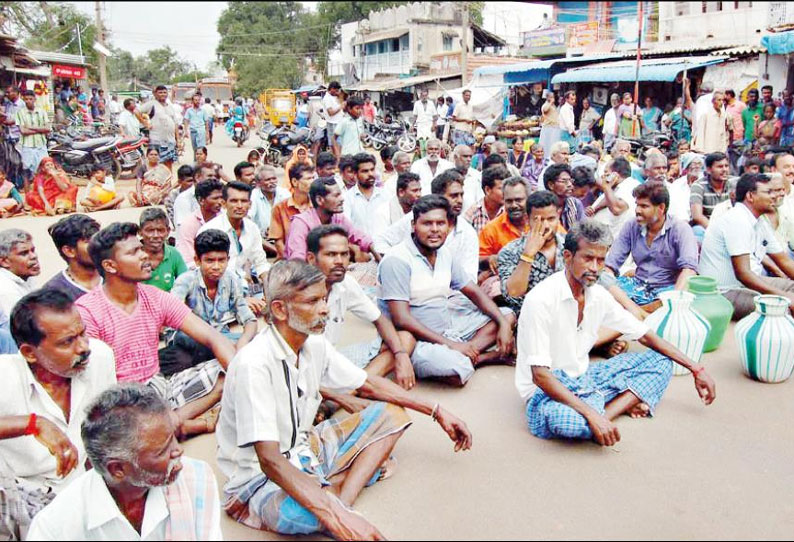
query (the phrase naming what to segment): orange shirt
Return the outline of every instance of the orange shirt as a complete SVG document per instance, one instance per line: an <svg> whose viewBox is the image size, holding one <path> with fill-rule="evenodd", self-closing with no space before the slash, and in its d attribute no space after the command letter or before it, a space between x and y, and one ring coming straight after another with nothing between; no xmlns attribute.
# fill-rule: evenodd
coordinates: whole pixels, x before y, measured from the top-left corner
<svg viewBox="0 0 794 542"><path fill-rule="evenodd" d="M306 205L300 208L291 196L289 199L282 201L275 206L272 211L272 217L268 233L268 238L274 241L279 240L286 241L287 233L292 220L296 215L311 208L311 203L307 201Z"/></svg>
<svg viewBox="0 0 794 542"><path fill-rule="evenodd" d="M523 232L519 230L509 221L508 214L505 212L500 215L486 224L479 234L479 257L483 258L495 255L508 243L520 237L529 231L529 224L525 227Z"/></svg>

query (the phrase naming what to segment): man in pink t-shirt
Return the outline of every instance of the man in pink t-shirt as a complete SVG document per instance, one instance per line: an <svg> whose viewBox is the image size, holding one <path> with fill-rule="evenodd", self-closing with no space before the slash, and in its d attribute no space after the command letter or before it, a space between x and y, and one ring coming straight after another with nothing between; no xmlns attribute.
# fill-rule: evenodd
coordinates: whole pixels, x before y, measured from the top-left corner
<svg viewBox="0 0 794 542"><path fill-rule="evenodd" d="M735 91L730 89L725 91L726 101L726 111L730 116L732 120L732 141L742 141L744 138L744 125L742 117L742 113L747 106L743 101L736 99Z"/></svg>
<svg viewBox="0 0 794 542"><path fill-rule="evenodd" d="M221 398L224 372L236 352L233 344L205 322L193 314L191 310L177 298L152 286L139 284L151 277L152 265L138 238L138 226L132 223L114 223L93 235L87 251L105 282L80 298L75 304L80 312L88 336L102 340L112 348L115 356L118 382L136 382L151 385L174 408L179 418L182 433L186 435L213 431L218 412L207 413ZM194 365L189 363L167 376L161 373L158 354L159 335L163 326L180 330L197 342L212 350L217 359Z"/></svg>

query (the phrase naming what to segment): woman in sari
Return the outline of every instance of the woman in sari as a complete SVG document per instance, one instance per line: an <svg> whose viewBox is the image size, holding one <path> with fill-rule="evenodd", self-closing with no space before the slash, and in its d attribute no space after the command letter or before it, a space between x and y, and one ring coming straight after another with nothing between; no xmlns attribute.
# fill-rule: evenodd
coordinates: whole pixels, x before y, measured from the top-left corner
<svg viewBox="0 0 794 542"><path fill-rule="evenodd" d="M313 165L309 157L308 148L302 144L298 144L293 151L292 155L284 166L285 174L281 184L284 188L291 189L289 178L289 170L295 165L299 163L304 163L308 165Z"/></svg>
<svg viewBox="0 0 794 542"><path fill-rule="evenodd" d="M33 181L31 190L26 194L26 201L34 213L45 213L50 216L68 213L75 211L78 187L73 184L66 173L59 167L55 163L49 156L41 161Z"/></svg>
<svg viewBox="0 0 794 542"><path fill-rule="evenodd" d="M158 149L154 147L149 147L146 154L147 162L139 167L136 173L136 189L128 195L132 205L137 207L153 205L160 205L169 193L172 187L172 175L171 170L164 165L160 163L160 155Z"/></svg>
<svg viewBox="0 0 794 542"><path fill-rule="evenodd" d="M541 107L541 123L540 144L544 149L546 155L551 155L551 146L561 139L561 131L559 125L559 117L558 110L555 104L555 94L553 90L548 89L544 91L546 94L546 101Z"/></svg>
<svg viewBox="0 0 794 542"><path fill-rule="evenodd" d="M763 110L764 120L759 123L755 126L755 135L760 145L764 146L771 145L777 145L779 141L782 128L782 123L775 115L776 107L772 104L766 104Z"/></svg>

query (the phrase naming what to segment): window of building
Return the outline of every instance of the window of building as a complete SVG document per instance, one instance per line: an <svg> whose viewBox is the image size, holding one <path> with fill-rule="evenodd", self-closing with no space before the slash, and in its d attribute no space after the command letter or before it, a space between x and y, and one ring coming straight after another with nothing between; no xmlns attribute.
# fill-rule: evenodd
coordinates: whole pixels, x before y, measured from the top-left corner
<svg viewBox="0 0 794 542"><path fill-rule="evenodd" d="M723 10L723 2L702 2L702 13L707 13L718 12Z"/></svg>
<svg viewBox="0 0 794 542"><path fill-rule="evenodd" d="M387 47L388 43L386 40L382 40L377 43L378 47L378 54L383 54L387 52Z"/></svg>
<svg viewBox="0 0 794 542"><path fill-rule="evenodd" d="M409 38L409 34L406 34L400 37L400 49L403 50L408 50L410 46Z"/></svg>
<svg viewBox="0 0 794 542"><path fill-rule="evenodd" d="M453 37L448 35L444 35L443 38L443 51L451 51L453 47Z"/></svg>
<svg viewBox="0 0 794 542"><path fill-rule="evenodd" d="M366 46L366 53L368 56L377 54L377 43L373 42L371 43L367 43Z"/></svg>
<svg viewBox="0 0 794 542"><path fill-rule="evenodd" d="M399 38L395 38L391 40L391 47L390 51L393 52L398 52L400 49L400 40Z"/></svg>

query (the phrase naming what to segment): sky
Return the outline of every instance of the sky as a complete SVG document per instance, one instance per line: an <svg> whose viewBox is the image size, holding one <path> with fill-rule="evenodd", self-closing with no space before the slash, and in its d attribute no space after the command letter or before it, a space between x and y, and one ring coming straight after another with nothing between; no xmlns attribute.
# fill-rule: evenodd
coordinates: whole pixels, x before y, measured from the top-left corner
<svg viewBox="0 0 794 542"><path fill-rule="evenodd" d="M116 47L127 50L136 56L145 54L148 50L168 45L178 52L180 57L196 65L200 69L205 69L208 64L216 60L215 51L220 38L216 29L217 20L228 3L224 2L103 2L103 21L111 33L111 43ZM552 11L550 6L517 2L487 2L484 12L484 28L505 38L511 43L518 43L518 32L535 28L540 24L543 13ZM95 14L95 2L71 2L80 10L93 18ZM317 2L302 2L310 9L314 9Z"/></svg>

